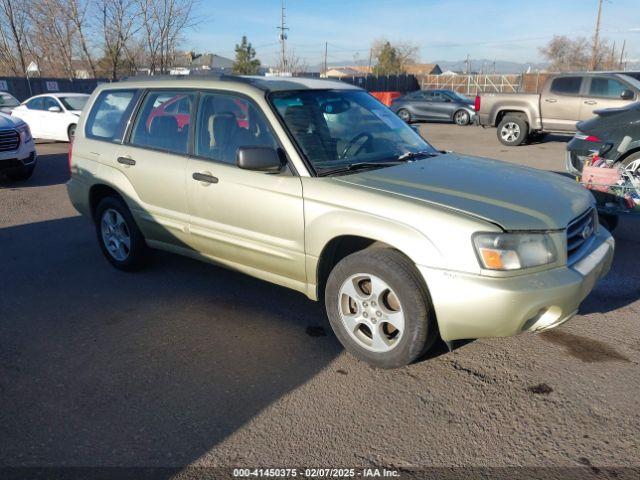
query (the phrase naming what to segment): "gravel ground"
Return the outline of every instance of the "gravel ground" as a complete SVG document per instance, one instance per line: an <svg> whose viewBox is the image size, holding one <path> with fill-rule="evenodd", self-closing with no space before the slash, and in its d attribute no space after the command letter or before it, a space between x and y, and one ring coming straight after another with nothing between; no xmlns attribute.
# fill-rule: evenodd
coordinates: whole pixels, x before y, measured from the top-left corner
<svg viewBox="0 0 640 480"><path fill-rule="evenodd" d="M136 275L117 272L101 257L92 225L73 210L65 194L67 144L39 144L40 163L31 181L0 184L0 466L319 466L336 467L511 466L582 467L597 474L598 468L640 466L640 369L640 219L624 218L616 234L617 252L613 269L584 303L577 318L548 333L470 342L450 353L440 344L427 358L407 368L391 371L375 370L347 355L327 329L321 307L297 293L229 271L159 252L150 268ZM421 126L424 135L438 147L559 171L563 169L566 137L547 137L542 143L510 149L499 144L492 129L430 124Z"/></svg>

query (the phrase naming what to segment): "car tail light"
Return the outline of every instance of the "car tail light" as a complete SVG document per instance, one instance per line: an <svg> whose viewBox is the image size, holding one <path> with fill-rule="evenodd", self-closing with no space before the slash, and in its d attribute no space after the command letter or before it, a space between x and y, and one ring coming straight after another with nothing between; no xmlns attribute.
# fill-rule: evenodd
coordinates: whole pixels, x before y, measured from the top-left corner
<svg viewBox="0 0 640 480"><path fill-rule="evenodd" d="M68 165L69 175L71 175L72 169L71 170L72 162L72 158L73 142L73 138L72 138L69 143L68 152Z"/></svg>
<svg viewBox="0 0 640 480"><path fill-rule="evenodd" d="M579 132L574 137L587 142L600 143L604 142L600 138L594 135L589 135Z"/></svg>
<svg viewBox="0 0 640 480"><path fill-rule="evenodd" d="M481 103L481 97L478 95L476 95L474 105L474 109L477 113L478 112L480 111Z"/></svg>

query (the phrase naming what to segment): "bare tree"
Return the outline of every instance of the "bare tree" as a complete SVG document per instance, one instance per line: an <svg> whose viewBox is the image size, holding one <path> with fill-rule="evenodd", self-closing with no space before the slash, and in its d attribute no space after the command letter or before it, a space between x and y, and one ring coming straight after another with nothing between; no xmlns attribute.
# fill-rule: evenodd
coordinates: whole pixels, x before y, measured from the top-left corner
<svg viewBox="0 0 640 480"><path fill-rule="evenodd" d="M192 13L196 4L196 0L135 0L141 19L145 45L147 51L150 69L152 74L156 72L165 73L169 70L182 35L185 29L195 26Z"/></svg>
<svg viewBox="0 0 640 480"><path fill-rule="evenodd" d="M73 63L76 35L76 27L67 14L65 7L60 0L41 0L33 2L29 10L29 19L31 23L33 40L32 49L38 57L44 59L44 65L38 65L50 74L73 78L75 74Z"/></svg>
<svg viewBox="0 0 640 480"><path fill-rule="evenodd" d="M96 68L95 61L89 47L87 39L87 31L91 30L93 26L90 20L91 7L92 5L90 0L83 1L81 0L60 0L64 10L75 27L77 33L79 48L85 61L86 61L93 78L96 78Z"/></svg>
<svg viewBox="0 0 640 480"><path fill-rule="evenodd" d="M286 63L285 68L281 71L290 73L295 76L296 75L307 72L309 70L309 66L307 62L302 58L296 55L295 51L293 49L289 49L286 59L285 58Z"/></svg>
<svg viewBox="0 0 640 480"><path fill-rule="evenodd" d="M599 40L594 56L594 39L589 40L584 37L579 37L571 39L565 36L554 36L547 45L539 49L541 53L550 64L548 70L555 71L575 71L590 70L593 60L595 60L595 70L611 69L616 68L615 63L615 56L612 52L609 42L605 39Z"/></svg>
<svg viewBox="0 0 640 480"><path fill-rule="evenodd" d="M11 73L17 76L21 76L26 74L26 52L24 47L27 36L29 3L25 0L0 0L0 57L1 65L6 65Z"/></svg>
<svg viewBox="0 0 640 480"><path fill-rule="evenodd" d="M135 0L98 0L102 24L103 56L102 61L105 71L111 80L116 80L123 69L127 67L127 59L130 55L127 51L127 49L139 29L138 22L139 13L136 7Z"/></svg>

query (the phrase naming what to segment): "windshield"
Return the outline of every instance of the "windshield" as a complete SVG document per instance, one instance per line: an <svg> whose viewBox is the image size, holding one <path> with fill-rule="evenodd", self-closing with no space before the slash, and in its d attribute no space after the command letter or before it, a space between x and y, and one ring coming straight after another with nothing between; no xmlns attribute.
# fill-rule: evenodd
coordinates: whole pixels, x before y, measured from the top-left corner
<svg viewBox="0 0 640 480"><path fill-rule="evenodd" d="M634 77L630 77L632 76L622 74L621 76L625 79L624 80L631 84L632 86L638 90L640 90L640 80L639 80Z"/></svg>
<svg viewBox="0 0 640 480"><path fill-rule="evenodd" d="M0 107L15 107L19 105L19 103L17 99L11 95L7 93L0 93Z"/></svg>
<svg viewBox="0 0 640 480"><path fill-rule="evenodd" d="M439 153L424 140L410 127L385 106L364 91L348 91L308 90L304 91L274 92L270 95L270 99L296 142L317 173L364 162L375 168L375 162L380 162L380 166L384 166L384 162L396 161L405 154Z"/></svg>
<svg viewBox="0 0 640 480"><path fill-rule="evenodd" d="M88 96L70 96L66 97L58 97L60 101L64 106L68 110L74 110L78 111L82 110L88 100Z"/></svg>

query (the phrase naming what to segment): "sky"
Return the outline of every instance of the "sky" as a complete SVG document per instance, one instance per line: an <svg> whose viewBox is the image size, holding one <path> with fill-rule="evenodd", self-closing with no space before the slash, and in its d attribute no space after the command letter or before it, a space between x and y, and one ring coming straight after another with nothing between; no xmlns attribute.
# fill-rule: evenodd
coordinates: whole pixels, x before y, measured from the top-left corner
<svg viewBox="0 0 640 480"><path fill-rule="evenodd" d="M538 62L543 60L538 49L555 35L592 36L595 27L598 0L404 0L386 1L364 0L285 0L288 35L287 46L310 65L321 64L324 52L324 44L328 41L328 63L348 61L363 64L368 62L370 44L373 40L383 37L391 41L407 41L420 47L420 62L440 60L458 61L467 57L524 62ZM246 34L264 65L274 65L277 61L279 49L277 28L280 20L280 0L201 0L195 15L201 20L196 28L185 33L182 47L199 52L210 52L233 58L235 45ZM640 0L604 0L601 27L603 37L615 42L618 50L625 38L629 61L640 61Z"/></svg>

